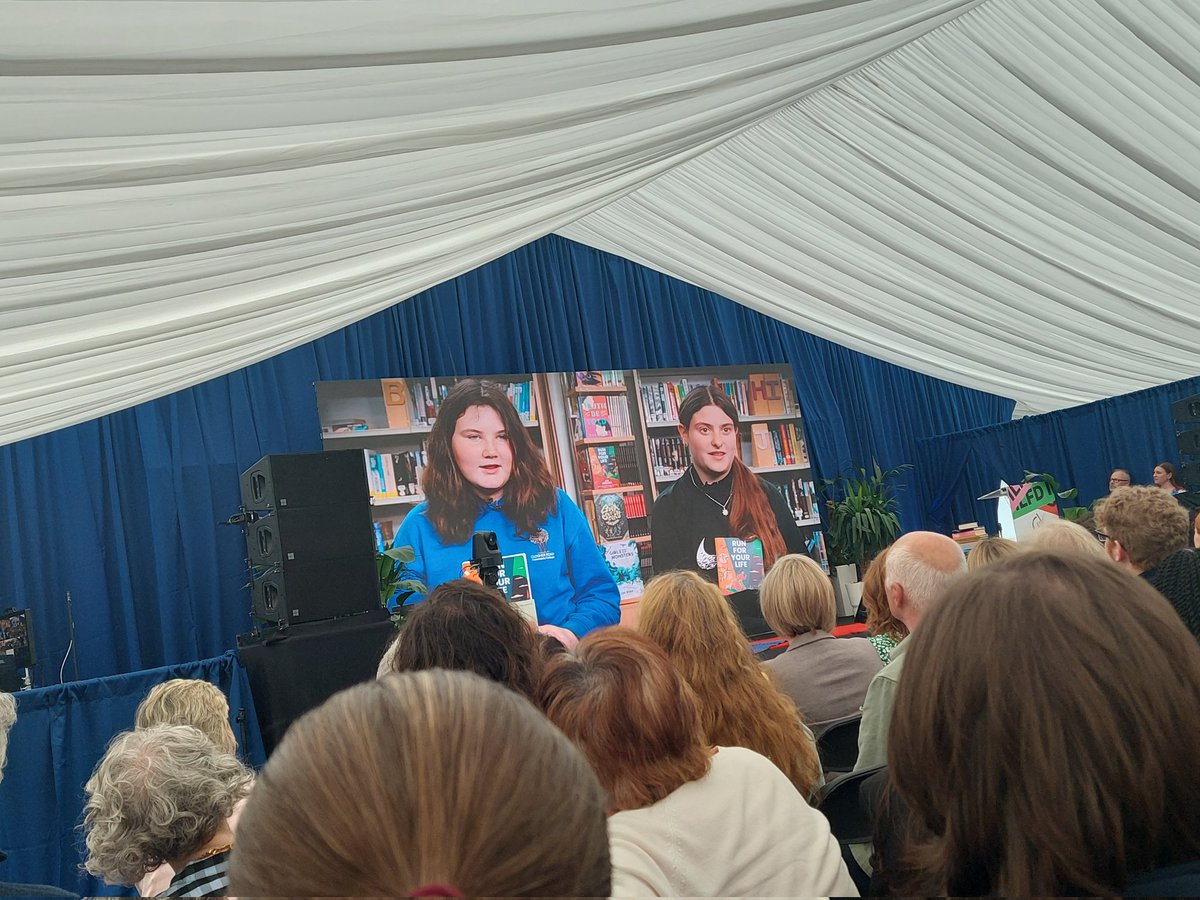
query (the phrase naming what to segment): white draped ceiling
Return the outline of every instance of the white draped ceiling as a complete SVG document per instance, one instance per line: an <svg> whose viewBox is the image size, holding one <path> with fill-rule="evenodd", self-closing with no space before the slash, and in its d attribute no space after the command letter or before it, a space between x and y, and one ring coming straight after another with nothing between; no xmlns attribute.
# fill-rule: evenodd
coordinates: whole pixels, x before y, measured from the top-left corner
<svg viewBox="0 0 1200 900"><path fill-rule="evenodd" d="M1048 409L1184 377L1200 370L1196 291L1200 276L1200 25L1196 4L1118 0L680 0L587 5L577 0L534 0L502 7L479 0L419 5L332 0L145 2L139 0L0 2L0 444L75 423L223 374L339 328L554 230L710 288L824 337L921 371L1016 398L1025 410Z"/></svg>

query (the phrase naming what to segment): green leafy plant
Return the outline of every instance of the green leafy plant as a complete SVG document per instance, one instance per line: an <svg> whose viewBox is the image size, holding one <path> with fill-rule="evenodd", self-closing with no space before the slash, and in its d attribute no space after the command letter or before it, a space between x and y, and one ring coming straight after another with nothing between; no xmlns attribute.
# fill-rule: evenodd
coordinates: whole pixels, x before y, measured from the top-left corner
<svg viewBox="0 0 1200 900"><path fill-rule="evenodd" d="M828 525L827 533L832 560L835 565L857 564L861 575L871 560L900 536L901 528L897 513L898 505L893 480L904 471L913 468L909 463L884 470L873 459L870 470L861 466L855 467L852 474L824 480L823 491L827 497Z"/></svg>
<svg viewBox="0 0 1200 900"><path fill-rule="evenodd" d="M1074 500L1078 495L1078 489L1072 488L1062 490L1058 480L1048 473L1040 473L1027 470L1024 473L1023 483L1028 483L1041 481L1049 489L1058 500ZM1067 506L1060 503L1059 507L1063 518L1076 523L1087 517L1089 513L1087 507L1076 505Z"/></svg>
<svg viewBox="0 0 1200 900"><path fill-rule="evenodd" d="M391 617L393 622L399 626L406 616L404 602L415 593L425 593L427 589L423 582L403 577L404 567L415 560L415 552L411 546L395 547L389 544L384 551L376 553L380 590L380 605L386 608L394 597L397 602L397 610Z"/></svg>

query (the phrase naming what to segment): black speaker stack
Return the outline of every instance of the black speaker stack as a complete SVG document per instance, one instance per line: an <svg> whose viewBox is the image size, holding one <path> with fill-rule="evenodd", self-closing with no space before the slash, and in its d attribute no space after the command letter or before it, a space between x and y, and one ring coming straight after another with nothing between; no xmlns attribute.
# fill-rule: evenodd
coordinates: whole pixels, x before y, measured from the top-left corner
<svg viewBox="0 0 1200 900"><path fill-rule="evenodd" d="M364 457L360 450L267 455L241 474L240 484L251 585L253 615L256 620L282 627L348 616L379 608L378 579L373 526Z"/></svg>
<svg viewBox="0 0 1200 900"><path fill-rule="evenodd" d="M1175 425L1180 464L1179 479L1192 493L1200 491L1200 394L1178 400L1171 407L1172 417Z"/></svg>

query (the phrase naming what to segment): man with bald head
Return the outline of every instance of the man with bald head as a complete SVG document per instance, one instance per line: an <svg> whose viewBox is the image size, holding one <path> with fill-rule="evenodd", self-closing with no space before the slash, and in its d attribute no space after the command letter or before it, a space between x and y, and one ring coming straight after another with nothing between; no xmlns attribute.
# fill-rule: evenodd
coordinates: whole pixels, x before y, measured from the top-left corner
<svg viewBox="0 0 1200 900"><path fill-rule="evenodd" d="M966 572L966 560L961 548L949 537L931 532L918 531L905 534L893 544L886 560L885 587L888 604L894 616L905 624L911 634L939 600L951 582ZM887 763L887 737L894 700L908 644L906 639L891 651L890 662L873 677L864 702L859 737L859 752L855 771Z"/></svg>

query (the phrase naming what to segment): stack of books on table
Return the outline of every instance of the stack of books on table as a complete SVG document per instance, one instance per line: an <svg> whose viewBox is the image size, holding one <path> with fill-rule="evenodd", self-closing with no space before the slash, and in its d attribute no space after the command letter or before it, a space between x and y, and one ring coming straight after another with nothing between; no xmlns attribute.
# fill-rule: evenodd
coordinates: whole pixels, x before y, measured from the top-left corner
<svg viewBox="0 0 1200 900"><path fill-rule="evenodd" d="M953 540L958 544L965 554L968 554L973 547L987 536L986 530L976 522L958 524L956 531L952 535Z"/></svg>

